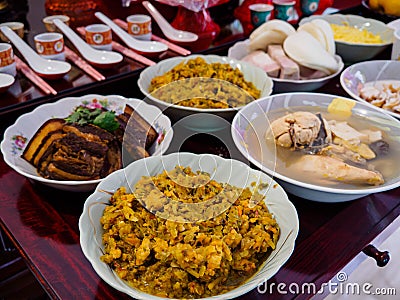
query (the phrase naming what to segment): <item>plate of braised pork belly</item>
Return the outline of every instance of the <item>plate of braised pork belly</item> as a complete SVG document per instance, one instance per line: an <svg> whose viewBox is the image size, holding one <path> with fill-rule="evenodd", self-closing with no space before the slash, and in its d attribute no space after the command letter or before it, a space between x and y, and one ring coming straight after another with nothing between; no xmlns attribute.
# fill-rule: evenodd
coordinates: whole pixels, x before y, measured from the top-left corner
<svg viewBox="0 0 400 300"><path fill-rule="evenodd" d="M56 102L42 105L30 112L19 117L14 124L5 131L1 147L5 162L19 173L34 181L57 189L80 192L93 190L101 180L110 174L141 158L163 154L167 150L172 138L173 133L170 120L157 107L147 104L141 100L113 95L105 96L92 94L80 97L70 97L62 99Z"/></svg>
<svg viewBox="0 0 400 300"><path fill-rule="evenodd" d="M326 20L319 20L300 26L296 31L291 24L281 20L272 20L265 23L253 31L247 40L238 42L228 50L228 56L232 58L252 64L264 70L274 81L274 92L303 92L316 90L325 84L331 79L339 74L344 67L341 57L337 55L332 30Z"/></svg>

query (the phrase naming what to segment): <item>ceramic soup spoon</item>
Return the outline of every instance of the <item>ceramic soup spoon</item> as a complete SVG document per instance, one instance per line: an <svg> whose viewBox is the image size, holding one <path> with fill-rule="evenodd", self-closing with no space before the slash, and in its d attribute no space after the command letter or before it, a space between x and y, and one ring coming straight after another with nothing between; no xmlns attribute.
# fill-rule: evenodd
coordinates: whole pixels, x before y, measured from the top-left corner
<svg viewBox="0 0 400 300"><path fill-rule="evenodd" d="M2 26L0 29L4 35L8 38L19 51L28 63L31 68L40 76L49 79L57 79L61 78L71 70L71 65L67 62L52 60L48 60L43 58L39 55L23 40L12 30L6 26Z"/></svg>
<svg viewBox="0 0 400 300"><path fill-rule="evenodd" d="M146 55L157 55L167 50L168 46L162 43L155 41L145 41L139 40L131 36L131 35L116 24L109 18L101 12L96 12L95 15L96 17L111 28L115 34L119 36L129 48Z"/></svg>
<svg viewBox="0 0 400 300"><path fill-rule="evenodd" d="M77 49L84 58L91 64L99 68L111 68L116 64L122 61L123 57L121 54L111 51L99 50L95 49L88 44L77 34L67 25L60 20L56 18L53 22L63 33L71 42Z"/></svg>
<svg viewBox="0 0 400 300"><path fill-rule="evenodd" d="M173 41L180 42L193 42L197 40L198 39L198 35L194 33L186 31L178 30L171 26L168 22L159 12L149 1L143 1L142 3L144 7L145 7L155 20L164 34L167 38Z"/></svg>

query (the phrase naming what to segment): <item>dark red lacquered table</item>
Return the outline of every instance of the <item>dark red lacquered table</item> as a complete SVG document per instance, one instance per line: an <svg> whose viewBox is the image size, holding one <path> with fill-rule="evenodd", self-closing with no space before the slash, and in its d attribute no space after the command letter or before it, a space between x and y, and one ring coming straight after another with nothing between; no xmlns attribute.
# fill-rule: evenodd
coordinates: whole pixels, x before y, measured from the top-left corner
<svg viewBox="0 0 400 300"><path fill-rule="evenodd" d="M123 299L128 297L115 290L99 278L81 251L79 240L78 219L82 211L83 204L88 194L59 191L31 182L8 167L1 158L0 163L0 203L1 207L0 214L1 226L16 246L32 271L45 289L50 297L56 299ZM284 283L288 285L296 283L300 286L304 283L313 283L318 287L323 283L327 282L367 245L400 214L400 188L388 192L371 195L351 202L331 204L313 202L289 195L290 200L295 204L299 215L300 229L293 255L274 277L269 280L268 284ZM178 150L198 153L207 152L235 158L236 154L228 149L221 140L205 133L189 136ZM290 293L283 295L273 288L271 293L260 293L255 289L239 299L308 299L310 294L297 295ZM338 84L337 78L320 90L326 92L345 95Z"/></svg>

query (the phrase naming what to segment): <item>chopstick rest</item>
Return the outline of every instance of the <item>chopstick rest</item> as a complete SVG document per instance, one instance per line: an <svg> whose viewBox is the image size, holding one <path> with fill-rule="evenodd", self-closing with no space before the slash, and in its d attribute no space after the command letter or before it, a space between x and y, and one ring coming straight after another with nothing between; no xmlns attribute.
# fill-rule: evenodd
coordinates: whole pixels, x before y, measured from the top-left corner
<svg viewBox="0 0 400 300"><path fill-rule="evenodd" d="M70 49L68 47L64 47L65 54L67 59L68 59L81 69L86 73L93 78L98 81L105 80L105 76L103 75L95 69L88 63L82 58Z"/></svg>
<svg viewBox="0 0 400 300"><path fill-rule="evenodd" d="M18 70L24 74L28 79L38 87L46 94L51 94L56 95L57 91L55 90L46 82L40 77L24 62L18 57L14 54L14 58L16 63L17 70Z"/></svg>

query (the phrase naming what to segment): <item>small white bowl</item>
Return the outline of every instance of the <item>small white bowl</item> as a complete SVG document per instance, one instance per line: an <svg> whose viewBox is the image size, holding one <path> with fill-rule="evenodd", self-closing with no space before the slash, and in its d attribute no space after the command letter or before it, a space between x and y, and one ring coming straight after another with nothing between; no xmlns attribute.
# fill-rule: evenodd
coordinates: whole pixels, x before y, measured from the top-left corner
<svg viewBox="0 0 400 300"><path fill-rule="evenodd" d="M270 155L266 148L264 140L265 133L269 126L269 121L266 115L269 112L279 110L291 112L308 107L324 112L334 98L344 98L339 96L316 93L285 93L271 96L257 100L245 106L235 117L233 121L231 131L234 143L242 154L252 163L271 176L275 177L278 182L283 186L286 191L302 198L315 201L332 203L350 201L371 194L386 191L400 186L400 159L392 162L399 165L394 168L397 173L380 186L336 187L330 184L318 184L312 183L305 178L301 178L290 175L284 175L276 171L276 162L274 155ZM374 122L374 126L379 124L381 130L394 137L400 136L400 121L370 105L352 100L356 103L352 110L353 115L365 117ZM256 122L257 118L262 118L262 125Z"/></svg>
<svg viewBox="0 0 400 300"><path fill-rule="evenodd" d="M376 60L372 61L369 61L357 63L350 66L343 71L340 77L340 83L344 90L353 98L359 101L372 105L367 101L360 97L359 91L366 83L384 80L395 80L400 82L400 61L388 60ZM400 118L400 113L383 109L378 107L378 109L393 116L393 117Z"/></svg>
<svg viewBox="0 0 400 300"><path fill-rule="evenodd" d="M295 208L288 198L285 192L274 180L264 173L250 168L248 165L236 160L222 158L218 156L209 154L175 153L167 155L151 157L135 161L125 168L112 173L100 183L93 194L89 196L85 203L84 208L79 220L80 244L83 252L98 275L112 287L136 299L149 300L169 299L151 295L131 287L117 276L109 266L99 259L103 254L102 234L103 229L100 223L100 218L103 214L105 206L109 203L110 195L104 191L114 193L119 187L124 186L129 190L143 176L154 176L166 170L172 170L176 165L189 166L193 171L202 170L212 175L212 179L217 181L231 184L237 187L249 187L253 190L251 183L256 182L268 183L268 188L259 190L260 194L265 195L265 202L269 210L275 217L281 231L277 245L255 275L239 287L226 293L212 297L202 298L200 300L222 300L236 298L255 288L276 274L292 254L299 228L298 216Z"/></svg>
<svg viewBox="0 0 400 300"><path fill-rule="evenodd" d="M105 96L92 94L79 97L70 97L64 98L56 102L42 105L30 112L19 117L13 125L6 129L3 140L1 143L1 151L5 161L9 166L22 175L32 180L57 189L76 192L84 192L93 191L97 185L102 179L82 181L64 181L49 179L40 176L37 172L36 168L23 159L21 155L29 141L44 122L52 118L65 118L78 106L83 104L87 105L90 104L96 107L103 107L109 110L114 110L117 114L122 113L126 103L136 110L145 120L155 128L159 135L159 139L153 145L149 150L151 156L161 155L167 150L172 139L173 133L170 120L156 107L145 103L141 100L113 95ZM97 102L92 100L97 98Z"/></svg>
<svg viewBox="0 0 400 300"><path fill-rule="evenodd" d="M350 62L351 63L368 60L376 56L393 43L393 29L389 27L384 23L375 19L360 17L362 16L353 15L334 14L330 15L314 15L305 18L300 21L299 25L309 22L315 19L325 19L329 24L347 25L366 30L376 35L380 35L384 43L376 44L365 44L335 41L336 49L336 53L342 58L345 63Z"/></svg>
<svg viewBox="0 0 400 300"><path fill-rule="evenodd" d="M2 93L8 90L8 89L15 81L15 80L14 76L4 73L0 73L0 93Z"/></svg>
<svg viewBox="0 0 400 300"><path fill-rule="evenodd" d="M313 91L323 86L327 83L333 78L337 76L343 69L344 65L340 56L335 55L335 59L339 67L337 71L331 75L320 78L312 79L299 80L295 80L275 78L271 77L274 83L273 89L275 93L288 92L306 92ZM238 42L228 49L228 56L235 59L240 60L244 57L250 53L248 49L249 40L247 40Z"/></svg>
<svg viewBox="0 0 400 300"><path fill-rule="evenodd" d="M220 130L230 125L228 121L231 121L236 113L241 107L217 109L205 109L181 106L165 102L154 97L149 93L149 89L151 81L154 77L162 75L180 63L199 57L203 58L208 63L216 63L229 64L232 68L237 68L243 73L245 80L252 82L261 92L261 98L272 94L273 82L262 69L256 67L248 63L239 61L232 58L213 55L192 55L185 57L176 57L163 60L153 66L148 67L142 71L138 80L138 85L141 91L146 97L146 101L159 107L166 115L170 117L173 122L179 121L182 126L194 131L207 132Z"/></svg>

